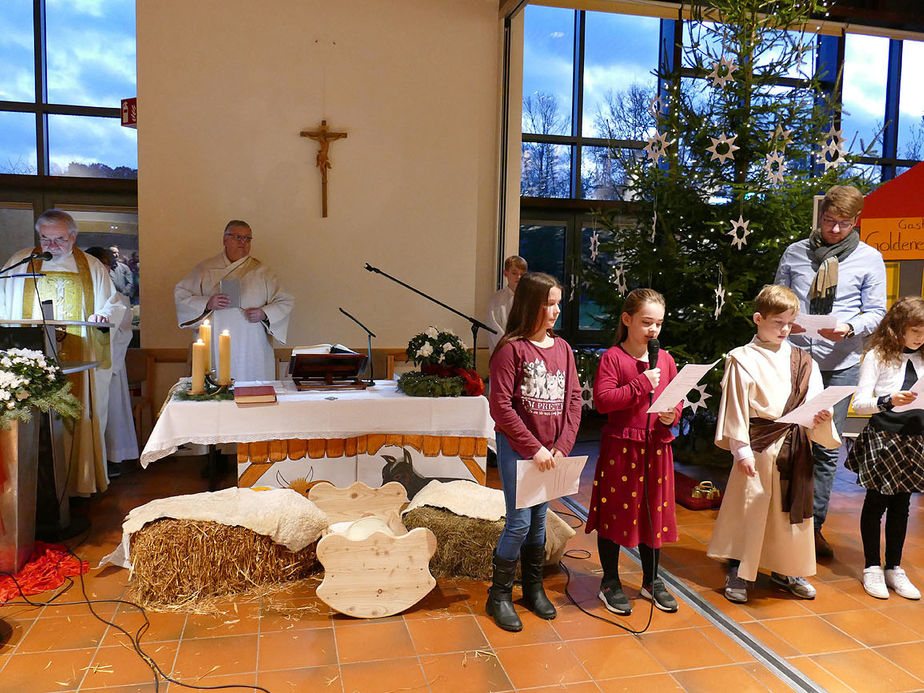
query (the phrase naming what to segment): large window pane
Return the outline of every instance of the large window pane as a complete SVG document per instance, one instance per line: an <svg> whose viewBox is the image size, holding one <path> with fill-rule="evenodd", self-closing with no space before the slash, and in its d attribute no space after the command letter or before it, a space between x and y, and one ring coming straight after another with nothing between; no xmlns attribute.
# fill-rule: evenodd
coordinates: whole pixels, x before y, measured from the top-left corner
<svg viewBox="0 0 924 693"><path fill-rule="evenodd" d="M632 157L645 156L642 150L623 149L616 151L607 147L583 147L582 152L582 195L584 199L611 200L620 200L625 199L629 183L624 163L630 161Z"/></svg>
<svg viewBox="0 0 924 693"><path fill-rule="evenodd" d="M78 116L48 115L51 169L51 175L66 176L116 178L137 178L137 130L122 127L118 118L109 118Z"/></svg>
<svg viewBox="0 0 924 693"><path fill-rule="evenodd" d="M567 145L559 145L544 143L524 142L522 147L521 184L521 195L531 197L546 197L565 198L570 196L571 147Z"/></svg>
<svg viewBox="0 0 924 693"><path fill-rule="evenodd" d="M75 2L71 0L46 0L46 29L48 88L48 102L59 104L119 107L121 98L136 96L135 21L135 3L127 0L95 0L91 2Z"/></svg>
<svg viewBox="0 0 924 693"><path fill-rule="evenodd" d="M574 23L575 14L573 10L528 5L525 12L523 96L524 102L523 133L569 135L571 131L573 69Z"/></svg>
<svg viewBox="0 0 924 693"><path fill-rule="evenodd" d="M898 157L919 160L924 159L924 92L921 88L921 80L924 73L924 42L904 40L902 50L902 65L900 89L900 109L898 139Z"/></svg>
<svg viewBox="0 0 924 693"><path fill-rule="evenodd" d="M606 254L599 252L599 243L612 241L613 233L610 229L602 229L594 225L588 226L584 225L582 229L581 242L581 267L585 271L592 267L599 272L606 272L608 267L613 266L613 258ZM578 330L598 330L602 328L602 323L596 318L603 312L586 290L588 286L582 282L580 289Z"/></svg>
<svg viewBox="0 0 924 693"><path fill-rule="evenodd" d="M656 93L657 79L653 73L657 68L660 19L594 12L586 12L585 32L583 119L583 136L628 139L644 139L651 117L648 112L649 103Z"/></svg>
<svg viewBox="0 0 924 693"><path fill-rule="evenodd" d="M8 112L0 112L0 174L26 174L33 175L37 173L36 135L35 128L36 119L34 115L28 113Z"/></svg>
<svg viewBox="0 0 924 693"><path fill-rule="evenodd" d="M35 97L33 20L32 19L33 5L32 0L4 0L0 14L0 100L13 101L34 101Z"/></svg>
<svg viewBox="0 0 924 693"><path fill-rule="evenodd" d="M888 71L889 38L846 34L843 80L843 109L842 128L845 139L845 150L852 154L880 155L882 151L881 132L884 125L885 111L886 79Z"/></svg>
<svg viewBox="0 0 924 693"><path fill-rule="evenodd" d="M520 227L519 255L526 260L530 271L547 273L557 278L560 283L564 284L566 225L552 222L542 222L532 223L524 220Z"/></svg>

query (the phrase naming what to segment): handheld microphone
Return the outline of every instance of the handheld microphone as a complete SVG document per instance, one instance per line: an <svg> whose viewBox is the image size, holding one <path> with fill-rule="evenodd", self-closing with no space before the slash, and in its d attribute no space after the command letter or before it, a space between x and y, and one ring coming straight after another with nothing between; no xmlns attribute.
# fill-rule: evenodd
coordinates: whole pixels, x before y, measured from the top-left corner
<svg viewBox="0 0 924 693"><path fill-rule="evenodd" d="M660 346L659 342L657 338L653 338L648 341L647 346L649 366L649 370L657 367L657 363ZM650 403L653 402L654 394L654 390L653 388L649 395L649 399Z"/></svg>

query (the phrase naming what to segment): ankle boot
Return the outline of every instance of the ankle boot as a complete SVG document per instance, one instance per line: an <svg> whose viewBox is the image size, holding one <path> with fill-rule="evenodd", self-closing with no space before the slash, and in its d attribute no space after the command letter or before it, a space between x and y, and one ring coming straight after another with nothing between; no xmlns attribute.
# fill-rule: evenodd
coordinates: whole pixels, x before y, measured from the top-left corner
<svg viewBox="0 0 924 693"><path fill-rule="evenodd" d="M521 561L521 576L523 597L526 606L539 617L548 620L554 619L557 614L555 607L548 598L544 590L542 582L545 553L544 544L522 545L520 557Z"/></svg>
<svg viewBox="0 0 924 693"><path fill-rule="evenodd" d="M514 608L512 601L512 589L517 565L517 561L504 559L495 553L493 557L493 574L492 585L489 589L486 610L487 614L493 618L498 627L508 631L517 632L522 630L522 623Z"/></svg>

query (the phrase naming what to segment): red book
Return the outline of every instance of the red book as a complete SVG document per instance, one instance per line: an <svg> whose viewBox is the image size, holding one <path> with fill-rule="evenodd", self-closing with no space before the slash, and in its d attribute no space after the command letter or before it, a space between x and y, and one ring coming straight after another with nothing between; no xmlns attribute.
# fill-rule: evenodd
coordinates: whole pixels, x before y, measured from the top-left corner
<svg viewBox="0 0 924 693"><path fill-rule="evenodd" d="M239 404L256 403L269 403L276 402L276 394L273 386L269 385L263 386L253 386L235 387L233 391L235 403Z"/></svg>

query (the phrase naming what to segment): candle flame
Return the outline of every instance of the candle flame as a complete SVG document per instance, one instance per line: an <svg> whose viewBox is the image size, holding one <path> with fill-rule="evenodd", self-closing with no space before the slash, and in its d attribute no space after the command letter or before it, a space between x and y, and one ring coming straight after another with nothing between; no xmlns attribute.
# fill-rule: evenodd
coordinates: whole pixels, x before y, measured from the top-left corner
<svg viewBox="0 0 924 693"><path fill-rule="evenodd" d="M222 335L230 335L230 333L228 329L226 329L221 332Z"/></svg>

